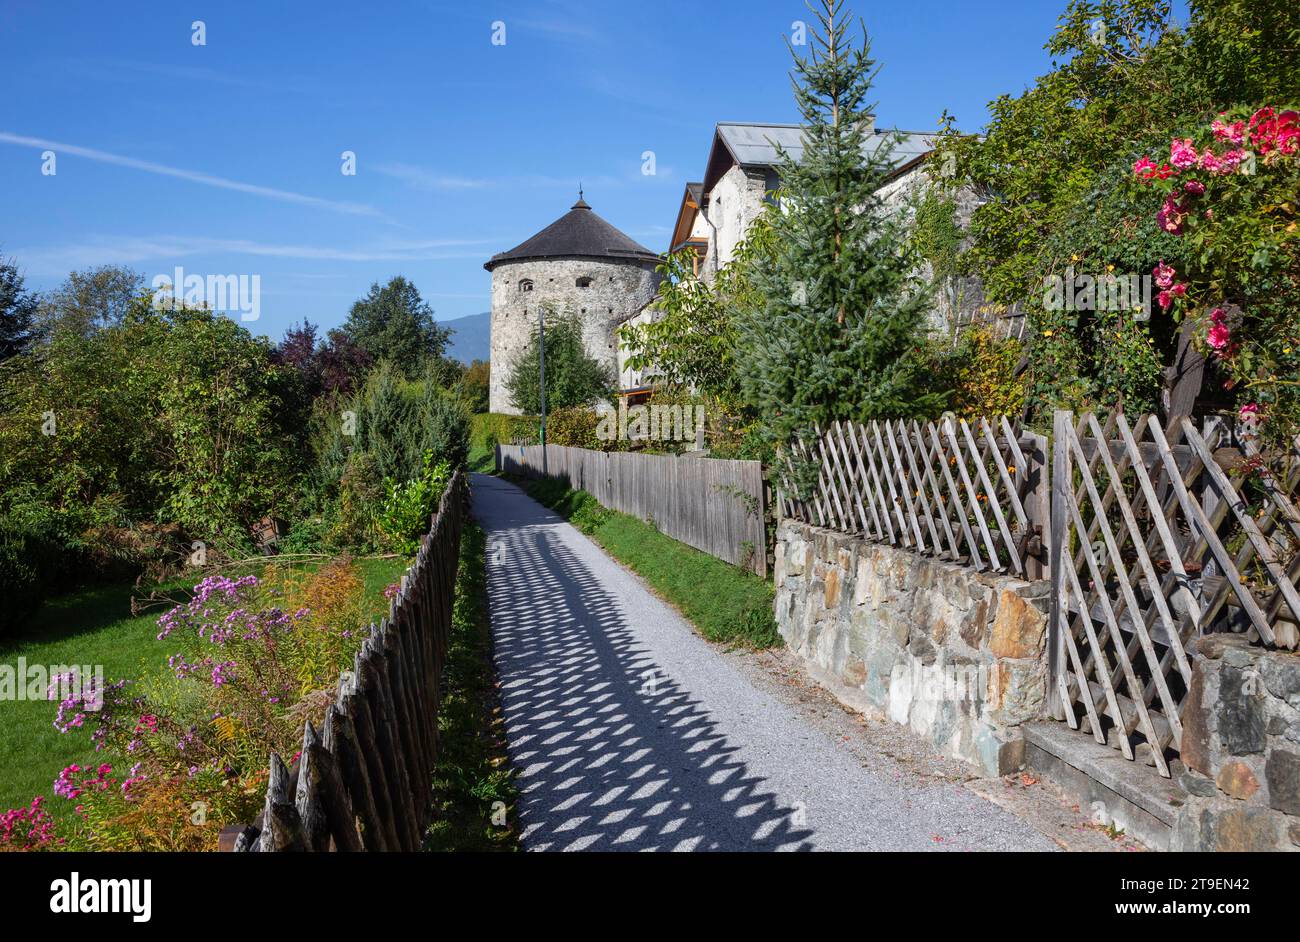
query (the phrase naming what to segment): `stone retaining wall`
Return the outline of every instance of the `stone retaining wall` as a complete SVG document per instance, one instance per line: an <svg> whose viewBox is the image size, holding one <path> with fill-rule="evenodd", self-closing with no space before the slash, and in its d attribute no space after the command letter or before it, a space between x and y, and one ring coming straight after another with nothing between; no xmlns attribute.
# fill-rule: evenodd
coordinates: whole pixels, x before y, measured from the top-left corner
<svg viewBox="0 0 1300 942"><path fill-rule="evenodd" d="M1003 775L1023 765L1024 744L1019 725L1045 717L1048 584L986 573L786 519L777 527L775 621L788 646L803 659L810 673L850 708L899 722L928 738L942 753L968 761L986 775Z"/></svg>
<svg viewBox="0 0 1300 942"><path fill-rule="evenodd" d="M1191 688L1182 710L1181 756L1189 770L1179 780L1188 797L1175 822L1171 845L1172 850L1300 850L1300 653L1268 650L1251 645L1240 635L1215 634L1197 640Z"/></svg>

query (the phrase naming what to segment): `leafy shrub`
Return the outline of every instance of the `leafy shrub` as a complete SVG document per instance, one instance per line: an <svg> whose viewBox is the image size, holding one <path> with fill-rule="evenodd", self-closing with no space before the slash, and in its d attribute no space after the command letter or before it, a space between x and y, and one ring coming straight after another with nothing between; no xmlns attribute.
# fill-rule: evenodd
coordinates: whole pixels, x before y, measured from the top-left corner
<svg viewBox="0 0 1300 942"><path fill-rule="evenodd" d="M1146 215L1168 234L1187 244L1186 263L1173 264L1163 260L1152 270L1161 309L1186 326L1220 378L1222 389L1236 394L1241 415L1286 457L1300 428L1300 332L1297 328L1296 293L1300 285L1300 209L1294 199L1300 187L1300 111L1266 106L1259 108L1234 108L1192 130L1189 137L1178 131L1168 145L1168 161L1158 152L1159 163L1144 155L1133 165L1133 190L1145 191Z"/></svg>
<svg viewBox="0 0 1300 942"><path fill-rule="evenodd" d="M989 327L982 325L963 330L954 344L942 343L936 346L932 355L932 374L935 387L948 394L948 407L960 417L994 416L1005 415L1015 418L1022 411L1025 399L1025 385L1016 374L1016 368L1022 356L1023 346L1017 339L998 339Z"/></svg>
<svg viewBox="0 0 1300 942"><path fill-rule="evenodd" d="M306 516L320 516L331 549L368 550L384 545L387 538L379 525L381 510L394 482L418 481L424 473L424 459L429 453L452 468L463 466L469 454L470 421L461 405L435 383L431 373L421 380L407 381L388 364L380 364L368 377L362 389L350 400L338 404L318 403L311 420L311 446L317 460L311 474Z"/></svg>
<svg viewBox="0 0 1300 942"><path fill-rule="evenodd" d="M374 548L382 541L378 521L378 512L386 494L376 462L369 452L357 451L349 456L338 490L338 499L333 508L333 516L329 534L331 544L338 547Z"/></svg>
<svg viewBox="0 0 1300 942"><path fill-rule="evenodd" d="M757 460L769 465L776 459L771 444L763 434L761 425L757 420L740 417L722 416L720 421L710 429L706 440L710 447L710 456L721 459Z"/></svg>
<svg viewBox="0 0 1300 942"><path fill-rule="evenodd" d="M556 410L574 406L589 405L607 395L616 381L609 367L588 355L584 341L582 324L572 312L567 311L547 317L544 358L547 406ZM540 391L541 349L537 334L532 334L527 346L517 357L506 383L514 406L525 412L540 413Z"/></svg>
<svg viewBox="0 0 1300 942"><path fill-rule="evenodd" d="M292 523L289 532L279 540L277 546L280 553L286 555L312 554L320 552L330 544L330 524L320 513L300 517Z"/></svg>
<svg viewBox="0 0 1300 942"><path fill-rule="evenodd" d="M433 452L425 452L423 472L420 476L402 483L389 482L388 492L378 524L390 547L401 554L411 556L418 550L420 538L429 530L431 519L452 476L452 465L444 459L434 463Z"/></svg>
<svg viewBox="0 0 1300 942"><path fill-rule="evenodd" d="M37 523L10 515L0 516L0 597L5 600L0 609L0 636L10 630L38 606L41 600L54 584L56 574L60 571L62 547Z"/></svg>
<svg viewBox="0 0 1300 942"><path fill-rule="evenodd" d="M487 413L489 407L490 389L490 364L486 361L476 360L464 370L456 384L456 393L468 412L474 415Z"/></svg>
<svg viewBox="0 0 1300 942"><path fill-rule="evenodd" d="M0 517L5 518L0 579L17 604L5 604L0 621L9 624L29 608L37 582L48 588L65 579L132 576L198 538L214 549L250 550L249 526L263 515L284 516L294 502L302 467L300 437L303 424L291 372L273 362L271 346L228 318L205 310L156 310L146 298L137 298L122 315L89 330L57 329L34 350L7 361L0 377Z"/></svg>
<svg viewBox="0 0 1300 942"><path fill-rule="evenodd" d="M607 450L617 444L616 440L602 441L597 435L597 427L601 417L594 408L578 406L555 410L547 415L546 432L548 444L575 447L596 450Z"/></svg>
<svg viewBox="0 0 1300 942"><path fill-rule="evenodd" d="M66 841L66 849L76 851L121 851L216 852L222 824L254 820L264 801L265 773L256 773L243 780L212 769L198 770L194 774L151 778L117 774L111 765L106 764L82 781L90 787L78 797L78 818Z"/></svg>
<svg viewBox="0 0 1300 942"><path fill-rule="evenodd" d="M539 443L539 418L532 416L521 416L498 413L487 413L472 416L472 445L477 449L490 450L498 444L530 445Z"/></svg>

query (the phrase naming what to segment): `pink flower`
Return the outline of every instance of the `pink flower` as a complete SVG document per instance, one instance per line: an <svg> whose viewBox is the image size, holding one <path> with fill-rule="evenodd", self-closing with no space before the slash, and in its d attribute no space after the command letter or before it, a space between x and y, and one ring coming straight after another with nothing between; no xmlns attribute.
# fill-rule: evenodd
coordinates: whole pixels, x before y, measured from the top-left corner
<svg viewBox="0 0 1300 942"><path fill-rule="evenodd" d="M1167 289L1172 286L1176 271L1173 267L1166 264L1162 259L1158 265L1154 268L1152 273L1158 287L1162 289Z"/></svg>
<svg viewBox="0 0 1300 942"><path fill-rule="evenodd" d="M1181 170L1185 170L1195 166L1198 160L1198 156L1191 139L1176 140L1171 141L1170 158L1172 165Z"/></svg>
<svg viewBox="0 0 1300 942"><path fill-rule="evenodd" d="M1175 235L1181 235L1183 231L1183 224L1186 219L1186 213L1180 205L1171 193L1157 213L1157 222L1161 229Z"/></svg>
<svg viewBox="0 0 1300 942"><path fill-rule="evenodd" d="M1240 120L1228 124L1217 118L1212 125L1213 134L1218 140L1237 145L1242 144L1245 136L1245 122Z"/></svg>
<svg viewBox="0 0 1300 942"><path fill-rule="evenodd" d="M43 796L36 796L28 807L11 809L0 814L0 848L32 849L45 847L53 843L63 844L64 840L56 837L53 819L42 808Z"/></svg>
<svg viewBox="0 0 1300 942"><path fill-rule="evenodd" d="M1293 155L1300 147L1300 114L1294 111L1285 111L1277 115L1270 107L1263 107L1249 119L1250 142L1261 154L1269 155L1275 152L1285 155Z"/></svg>
<svg viewBox="0 0 1300 942"><path fill-rule="evenodd" d="M1162 290L1157 297L1157 301L1162 309L1168 309L1172 303L1172 296L1169 290Z"/></svg>
<svg viewBox="0 0 1300 942"><path fill-rule="evenodd" d="M1191 180L1184 183L1184 191L1189 194L1198 196L1204 194L1206 190L1205 185L1199 181Z"/></svg>
<svg viewBox="0 0 1300 942"><path fill-rule="evenodd" d="M1222 323L1216 323L1211 326L1207 335L1207 342L1215 351L1221 351L1226 348L1230 340L1230 332L1226 325Z"/></svg>
<svg viewBox="0 0 1300 942"><path fill-rule="evenodd" d="M1212 175L1224 175L1232 171L1218 156L1207 150L1202 156L1201 154L1200 167Z"/></svg>
<svg viewBox="0 0 1300 942"><path fill-rule="evenodd" d="M1286 111L1279 116L1276 137L1277 147L1279 152L1286 155L1294 155L1300 148L1300 114L1294 111Z"/></svg>
<svg viewBox="0 0 1300 942"><path fill-rule="evenodd" d="M1145 179L1150 179L1155 174L1157 164L1147 156L1143 156L1134 163L1133 170L1135 175Z"/></svg>
<svg viewBox="0 0 1300 942"><path fill-rule="evenodd" d="M1253 419L1258 417L1260 413L1260 409L1257 403L1252 402L1244 405L1239 410L1240 416L1244 419Z"/></svg>
<svg viewBox="0 0 1300 942"><path fill-rule="evenodd" d="M1185 296L1187 288L1185 284L1180 283L1174 285L1169 289L1172 296L1179 298Z"/></svg>
<svg viewBox="0 0 1300 942"><path fill-rule="evenodd" d="M1210 315L1212 323L1222 325L1226 324L1226 313L1223 308L1215 308Z"/></svg>

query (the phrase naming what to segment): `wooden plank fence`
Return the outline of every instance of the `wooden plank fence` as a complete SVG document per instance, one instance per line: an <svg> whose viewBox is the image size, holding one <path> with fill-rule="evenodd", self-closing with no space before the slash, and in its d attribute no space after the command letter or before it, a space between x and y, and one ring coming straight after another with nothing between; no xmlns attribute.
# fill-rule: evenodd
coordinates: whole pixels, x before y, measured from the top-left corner
<svg viewBox="0 0 1300 942"><path fill-rule="evenodd" d="M265 807L259 819L236 836L233 849L238 852L312 851L417 851L432 815L432 776L438 750L438 717L443 667L448 645L461 534L469 498L465 473L455 472L413 563L402 579L388 617L372 627L352 670L341 674L335 701L326 711L320 732L310 723L306 724L300 756L289 768L278 754L271 753Z"/></svg>
<svg viewBox="0 0 1300 942"><path fill-rule="evenodd" d="M1215 447L1217 419L1202 429L1182 416L1165 425L1152 416L1058 414L1055 418L1049 467L1047 439L1022 430L1005 418L968 421L949 417L934 423L894 421L834 424L787 448L778 502L784 516L973 567L1053 582L1049 638L1050 708L1055 717L1169 776L1183 733L1180 712L1191 683L1195 638L1210 632L1242 632L1265 645L1300 648L1300 447L1268 471L1250 438Z"/></svg>
<svg viewBox="0 0 1300 942"><path fill-rule="evenodd" d="M760 462L615 452L611 453L548 444L546 466L550 477L566 480L571 488L585 490L603 505L653 523L662 533L712 555L766 577L767 566L763 470ZM542 475L542 446L497 446L496 469L529 477Z"/></svg>

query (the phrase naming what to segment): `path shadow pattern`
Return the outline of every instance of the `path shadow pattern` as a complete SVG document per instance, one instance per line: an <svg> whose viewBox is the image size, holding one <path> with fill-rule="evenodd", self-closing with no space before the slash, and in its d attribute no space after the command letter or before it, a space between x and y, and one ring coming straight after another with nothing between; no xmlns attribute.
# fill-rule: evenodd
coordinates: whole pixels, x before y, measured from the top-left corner
<svg viewBox="0 0 1300 942"><path fill-rule="evenodd" d="M530 501L502 496L481 519L489 533L489 592L497 665L511 756L522 789L519 811L524 846L530 850L693 851L812 850L811 831L802 824L803 808L781 802L748 767L702 703L664 674L636 638L615 586L603 585L564 542L570 538L559 517ZM491 479L486 488L511 486Z"/></svg>

